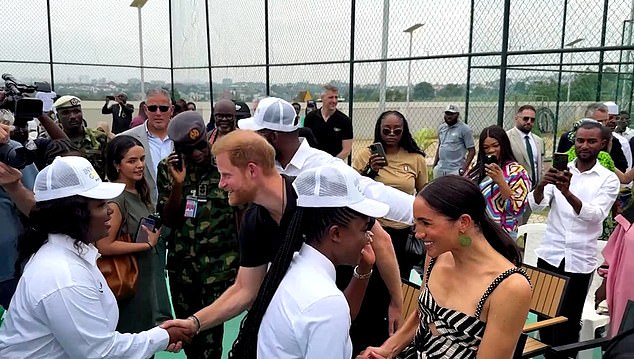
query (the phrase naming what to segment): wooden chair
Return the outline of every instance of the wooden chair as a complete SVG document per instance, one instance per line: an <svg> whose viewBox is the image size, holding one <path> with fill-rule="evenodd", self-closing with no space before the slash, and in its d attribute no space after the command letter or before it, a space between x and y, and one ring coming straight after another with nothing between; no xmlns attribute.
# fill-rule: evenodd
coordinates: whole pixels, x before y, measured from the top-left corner
<svg viewBox="0 0 634 359"><path fill-rule="evenodd" d="M420 286L405 279L402 279L402 291L403 297L402 316L403 320L406 320L412 312L418 310L418 299L420 290Z"/></svg>
<svg viewBox="0 0 634 359"><path fill-rule="evenodd" d="M549 345L543 343L527 335L527 333L533 332L539 329L567 321L567 318L559 315L561 308L562 300L568 284L569 278L546 270L523 264L522 267L527 273L530 279L533 290L531 301L530 312L546 318L538 321L534 323L526 324L518 342L514 358L529 358L543 353L549 350Z"/></svg>

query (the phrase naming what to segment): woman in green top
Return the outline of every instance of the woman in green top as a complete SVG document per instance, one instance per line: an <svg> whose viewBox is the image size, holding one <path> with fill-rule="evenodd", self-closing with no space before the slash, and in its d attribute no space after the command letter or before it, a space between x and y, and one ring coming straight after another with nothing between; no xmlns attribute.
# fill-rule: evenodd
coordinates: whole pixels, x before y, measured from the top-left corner
<svg viewBox="0 0 634 359"><path fill-rule="evenodd" d="M151 231L144 227L139 229L147 234L147 241L136 242L136 236L140 220L153 212L148 186L144 177L145 155L144 147L137 139L130 136L122 135L116 137L108 144L106 156L106 168L107 176L111 182L122 183L126 185L122 194L108 203L113 212L108 236L96 242L96 246L102 255L113 255L135 253L137 259L139 270L135 294L131 297L118 301L119 311L119 321L116 330L123 333L137 333L155 327L155 320L153 316L157 296L155 283L153 279L154 266L152 261L154 248L158 242L159 233ZM134 241L130 243L116 240L120 234L129 233Z"/></svg>

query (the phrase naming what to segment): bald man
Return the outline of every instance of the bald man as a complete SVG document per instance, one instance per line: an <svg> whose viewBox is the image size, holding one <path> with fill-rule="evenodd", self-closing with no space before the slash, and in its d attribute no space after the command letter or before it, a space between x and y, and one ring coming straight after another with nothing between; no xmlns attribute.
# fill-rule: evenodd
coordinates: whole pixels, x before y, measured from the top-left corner
<svg viewBox="0 0 634 359"><path fill-rule="evenodd" d="M212 130L209 136L209 142L212 144L219 138L227 134L236 129L236 106L233 101L226 99L222 99L216 103L213 109L213 117L215 125L215 129Z"/></svg>

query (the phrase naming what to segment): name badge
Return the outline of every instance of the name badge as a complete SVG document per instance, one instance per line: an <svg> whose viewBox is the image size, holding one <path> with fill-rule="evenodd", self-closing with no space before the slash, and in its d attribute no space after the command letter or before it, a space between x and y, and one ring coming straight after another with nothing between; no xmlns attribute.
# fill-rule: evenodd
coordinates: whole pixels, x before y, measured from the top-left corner
<svg viewBox="0 0 634 359"><path fill-rule="evenodd" d="M186 200L184 215L184 217L189 218L194 218L196 217L198 202L195 197L189 196L188 196Z"/></svg>

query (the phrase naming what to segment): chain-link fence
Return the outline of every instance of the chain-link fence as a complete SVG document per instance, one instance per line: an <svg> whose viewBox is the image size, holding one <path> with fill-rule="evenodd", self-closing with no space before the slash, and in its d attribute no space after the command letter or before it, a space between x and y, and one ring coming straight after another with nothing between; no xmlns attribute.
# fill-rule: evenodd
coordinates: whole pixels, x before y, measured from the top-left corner
<svg viewBox="0 0 634 359"><path fill-rule="evenodd" d="M515 110L526 102L538 108L537 131L544 135L550 152L558 133L565 131L591 101L616 101L622 109L631 110L634 73L633 35L634 5L627 0L582 1L512 0L396 0L318 0L307 2L296 0L147 0L101 2L97 1L32 0L28 2L4 2L1 11L6 35L0 43L0 67L24 82L49 81L58 94L78 94L86 103L87 120L106 119L99 111L105 96L124 90L136 103L142 99L144 90L153 87L167 87L175 97L196 102L206 118L210 115L211 103L220 98L235 98L250 104L267 94L299 102L304 110L308 99L318 100L323 85L329 83L339 87L340 109L353 119L356 150L371 141L378 116L384 110L400 110L409 121L411 130L433 156L435 149L433 134L442 120L444 108L451 103L461 107L461 116L477 133L491 123L511 127Z"/></svg>

